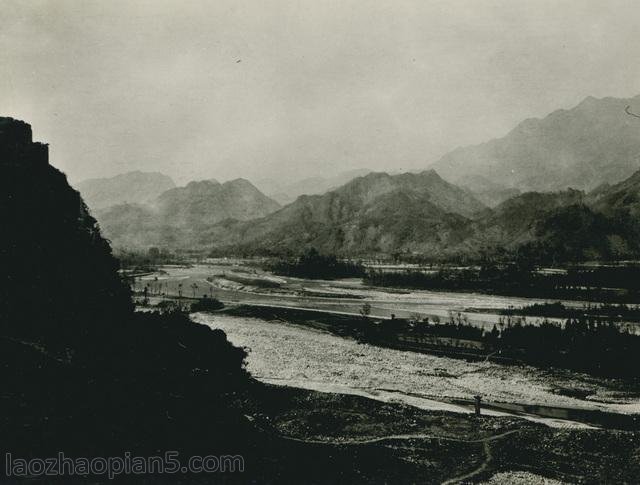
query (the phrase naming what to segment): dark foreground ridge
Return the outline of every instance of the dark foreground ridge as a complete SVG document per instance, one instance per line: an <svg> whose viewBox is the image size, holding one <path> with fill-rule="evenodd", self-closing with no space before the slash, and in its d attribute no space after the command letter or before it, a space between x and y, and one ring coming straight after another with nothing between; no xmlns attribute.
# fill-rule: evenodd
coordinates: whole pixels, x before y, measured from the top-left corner
<svg viewBox="0 0 640 485"><path fill-rule="evenodd" d="M129 290L118 274L118 263L80 196L66 181L66 176L48 164L46 146L32 142L30 125L8 118L0 118L0 173L2 236L0 243L0 265L3 271L0 287L0 345L3 412L0 421L3 450L17 456L54 456L61 450L69 455L98 456L129 451L148 454L158 449L195 450L205 448L233 455L246 440L243 416L233 407L250 382L243 368L244 351L229 344L223 332L192 323L182 314L135 314Z"/></svg>
<svg viewBox="0 0 640 485"><path fill-rule="evenodd" d="M118 475L118 483L441 483L454 477L480 481L501 470L524 470L573 481L631 482L640 472L636 459L639 449L637 434L615 431L559 431L518 420L435 413L359 398L266 387L252 380L244 369L245 351L231 345L222 331L193 323L182 313L135 313L127 286L120 280L116 259L78 193L69 186L64 175L48 164L46 146L32 142L30 126L9 118L0 118L0 265L3 269L0 284L0 449L2 460L56 457L61 452L67 457L161 456L168 451L178 451L181 457L235 455L244 457L244 473ZM103 475L51 477L31 468L28 483L115 483ZM24 483L21 477L9 476L6 462L0 470L0 483Z"/></svg>

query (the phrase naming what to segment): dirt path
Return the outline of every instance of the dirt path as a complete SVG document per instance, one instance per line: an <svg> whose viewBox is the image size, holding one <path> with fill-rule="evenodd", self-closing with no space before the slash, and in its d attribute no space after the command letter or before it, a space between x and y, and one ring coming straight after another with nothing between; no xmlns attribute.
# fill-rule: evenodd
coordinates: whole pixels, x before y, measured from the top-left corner
<svg viewBox="0 0 640 485"><path fill-rule="evenodd" d="M252 416L245 415L246 419L263 432L271 434L275 434L279 437L286 440L304 443L320 444L351 445L356 445L377 443L389 440L433 439L466 443L486 443L497 440L512 434L520 432L520 429L510 430L499 434L472 440L432 434L422 433L391 434L378 437L360 439L356 438L339 439L337 438L321 439L305 438L299 438L282 434L272 429L266 429L258 424Z"/></svg>
<svg viewBox="0 0 640 485"><path fill-rule="evenodd" d="M520 430L512 430L507 432L489 437L482 440L485 455L485 459L480 466L470 472L447 480L442 483L442 485L448 485L456 483L461 483L465 480L469 479L485 471L493 458L491 451L490 442L497 440L519 431Z"/></svg>
<svg viewBox="0 0 640 485"><path fill-rule="evenodd" d="M471 440L423 433L397 434L365 439L335 439L323 440L307 438L298 438L279 434L279 437L287 440L304 443L344 445L353 445L372 444L390 440L433 439L466 443L482 443L485 455L485 459L478 467L471 471L462 475L444 481L441 485L449 485L462 482L475 476L483 472L487 469L493 458L491 451L490 442L498 440L515 433L521 430L511 430L502 433L484 438Z"/></svg>
<svg viewBox="0 0 640 485"><path fill-rule="evenodd" d="M397 440L430 439L445 441L449 441L469 443L482 443L503 437L502 435L486 438L474 440L468 440L457 438L421 433L413 433L409 434L405 434L387 435L379 437L359 439L358 438L338 439L323 439L299 438L283 435L277 435L280 437L287 440L305 443L320 444L349 445L358 445L378 443L386 441ZM514 433L519 430L513 430L504 434L506 435Z"/></svg>
<svg viewBox="0 0 640 485"><path fill-rule="evenodd" d="M458 476L447 480L441 483L443 485L448 485L457 483L461 483L465 480L469 479L485 471L489 465L492 459L491 449L488 441L484 441L483 446L485 455L485 459L481 465L472 471L463 475Z"/></svg>

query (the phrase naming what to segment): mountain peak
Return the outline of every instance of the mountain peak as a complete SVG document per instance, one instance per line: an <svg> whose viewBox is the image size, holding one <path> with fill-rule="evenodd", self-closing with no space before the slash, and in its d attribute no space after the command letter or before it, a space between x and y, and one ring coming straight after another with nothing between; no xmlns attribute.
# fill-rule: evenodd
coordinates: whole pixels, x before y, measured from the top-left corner
<svg viewBox="0 0 640 485"><path fill-rule="evenodd" d="M600 100L590 95L586 97L576 106L576 107L588 105L597 103Z"/></svg>
<svg viewBox="0 0 640 485"><path fill-rule="evenodd" d="M259 220L247 222L234 227L218 226L216 232L216 245L234 244L238 247L245 246L251 250L295 252L312 246L325 251L340 254L371 254L403 249L427 251L443 249L437 247L438 241L458 238L467 216L474 214L485 207L467 192L445 181L434 170L427 170L421 173L406 173L393 175L383 172L368 173L324 194L304 195L280 210Z"/></svg>
<svg viewBox="0 0 640 485"><path fill-rule="evenodd" d="M241 188L245 189L258 190L251 182L246 179L242 178L237 178L224 182L222 186Z"/></svg>
<svg viewBox="0 0 640 485"><path fill-rule="evenodd" d="M589 95L579 104L570 109L557 110L542 119L534 118L525 120L504 136L482 144L457 149L445 155L432 166L446 179L455 183L467 185L470 189L479 193L484 188L468 182L485 178L502 187L504 194L509 193L504 189L516 189L522 192L560 190L570 187L589 190L605 182L614 183L626 178L639 168L640 142L640 124L623 112L626 106L634 103L639 98L623 99L608 97L599 99Z"/></svg>
<svg viewBox="0 0 640 485"><path fill-rule="evenodd" d="M237 179L221 183L214 179L189 182L186 186L170 188L159 195L151 202L151 207L137 206L118 206L102 212L99 217L106 235L118 245L140 247L146 247L150 245L187 244L187 240L177 241L173 238L166 241L166 228L202 229L224 220L233 219L242 221L263 217L280 208L279 204L263 194L248 181L244 179Z"/></svg>
<svg viewBox="0 0 640 485"><path fill-rule="evenodd" d="M445 181L435 169L431 168L423 171L418 174L424 177L435 180L440 180Z"/></svg>
<svg viewBox="0 0 640 485"><path fill-rule="evenodd" d="M206 179L204 180L189 181L186 186L182 187L178 187L175 189L185 189L185 188L193 190L198 189L207 189L211 187L217 187L223 185L215 179Z"/></svg>

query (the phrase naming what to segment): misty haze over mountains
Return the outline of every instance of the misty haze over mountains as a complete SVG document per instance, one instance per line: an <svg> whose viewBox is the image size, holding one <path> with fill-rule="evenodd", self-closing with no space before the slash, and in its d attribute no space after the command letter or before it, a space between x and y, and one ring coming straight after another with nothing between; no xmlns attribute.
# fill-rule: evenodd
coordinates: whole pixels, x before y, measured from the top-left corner
<svg viewBox="0 0 640 485"><path fill-rule="evenodd" d="M222 248L238 248L240 252L255 253L267 252L293 254L304 248L315 247L324 252L351 255L390 253L404 249L438 252L463 236L459 232L464 229L464 221L485 207L469 193L445 181L434 171L426 171L418 174L403 174L392 176L385 173L374 173L358 178L335 190L322 195L302 196L293 203L263 219L246 223L231 223L212 228L207 238Z"/></svg>
<svg viewBox="0 0 640 485"><path fill-rule="evenodd" d="M583 190L591 190L603 183L616 183L629 176L640 167L640 131L638 127L638 120L625 114L625 106L639 106L640 96L628 99L605 98L599 99L588 97L572 109L555 111L542 119L529 119L522 122L504 137L478 145L456 149L443 157L431 166L447 179L479 193L495 190L496 186L523 191L542 191L559 190L571 187Z"/></svg>
<svg viewBox="0 0 640 485"><path fill-rule="evenodd" d="M342 172L334 176L328 177L323 177L317 176L295 181L268 179L258 180L257 185L263 192L283 205L293 202L298 197L302 195L310 195L321 194L341 186L355 178L366 175L373 171L369 169L364 168Z"/></svg>
<svg viewBox="0 0 640 485"><path fill-rule="evenodd" d="M262 217L278 209L280 205L263 194L244 178L220 183L215 180L208 180L192 182L183 187L175 187L160 193L157 197L145 203L125 203L113 205L96 211L97 216L112 238L123 246L145 247L151 244L172 246L181 245L181 240L185 240L184 231L198 231L202 228L229 219L244 221Z"/></svg>
<svg viewBox="0 0 640 485"><path fill-rule="evenodd" d="M76 188L81 192L86 203L94 210L98 210L122 203L137 203L142 204L149 203L165 191L175 187L174 181L169 177L163 174L155 172L146 172L134 171L108 178L89 179L76 184Z"/></svg>
<svg viewBox="0 0 640 485"><path fill-rule="evenodd" d="M133 172L110 179L91 180L78 184L106 233L116 246L193 248L263 254L291 254L309 247L348 256L377 255L403 252L439 258L474 257L499 251L514 251L531 244L551 245L565 257L600 258L631 256L637 251L628 217L637 217L635 203L638 188L637 175L628 178L640 168L640 129L637 120L625 114L625 106L638 104L639 99L587 98L573 109L555 111L543 119L525 120L504 137L480 145L456 149L436 162L428 172L396 174L372 173L366 169L297 181L262 180L258 183L269 197L244 178L222 183L212 180L192 182L184 187L173 187L173 181L161 174ZM562 248L557 223L571 213L578 232L595 231L586 247Z"/></svg>

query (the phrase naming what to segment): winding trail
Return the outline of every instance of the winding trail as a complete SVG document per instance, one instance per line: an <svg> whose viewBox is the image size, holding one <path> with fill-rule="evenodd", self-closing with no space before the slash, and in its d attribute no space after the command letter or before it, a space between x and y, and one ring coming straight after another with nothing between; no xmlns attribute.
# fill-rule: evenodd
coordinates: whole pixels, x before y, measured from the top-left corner
<svg viewBox="0 0 640 485"><path fill-rule="evenodd" d="M425 439L432 439L442 441L450 441L466 443L482 443L485 458L481 464L473 470L462 475L454 477L442 482L442 485L449 485L462 482L475 476L485 471L489 466L493 458L490 445L490 442L501 439L512 434L518 433L521 430L517 429L482 438L473 440L421 433L395 434L372 438L360 439L324 439L300 438L279 434L276 435L283 439L302 443L344 445L360 445L380 443L386 441ZM268 430L259 427L264 431Z"/></svg>
<svg viewBox="0 0 640 485"><path fill-rule="evenodd" d="M488 441L484 441L483 447L485 455L485 459L481 465L475 469L463 475L458 476L447 480L441 483L443 485L448 485L457 483L461 483L465 480L469 479L485 471L488 467L493 457L491 451Z"/></svg>
<svg viewBox="0 0 640 485"><path fill-rule="evenodd" d="M465 439L422 433L392 434L379 437L360 439L356 438L340 439L324 439L300 438L279 434L277 436L284 439L303 443L322 444L349 445L357 445L379 443L384 441L395 440L430 439L446 441L450 441L468 443L486 443L497 440L509 435L519 432L521 430L511 430L500 434L478 439L469 440ZM267 431L263 428L260 429Z"/></svg>
<svg viewBox="0 0 640 485"><path fill-rule="evenodd" d="M484 438L471 440L421 433L388 435L379 437L366 439L324 440L299 438L278 434L280 438L296 442L318 444L352 445L373 444L393 440L433 439L466 443L482 443L485 456L484 461L475 469L462 475L454 477L442 482L442 485L449 485L462 482L475 476L485 471L489 466L493 458L490 445L490 442L498 440L521 430L517 429Z"/></svg>

